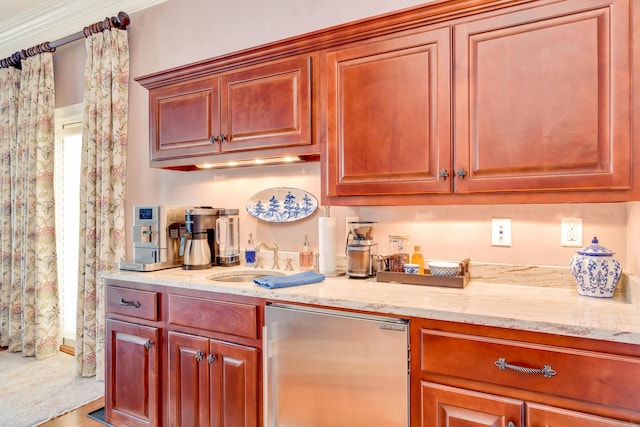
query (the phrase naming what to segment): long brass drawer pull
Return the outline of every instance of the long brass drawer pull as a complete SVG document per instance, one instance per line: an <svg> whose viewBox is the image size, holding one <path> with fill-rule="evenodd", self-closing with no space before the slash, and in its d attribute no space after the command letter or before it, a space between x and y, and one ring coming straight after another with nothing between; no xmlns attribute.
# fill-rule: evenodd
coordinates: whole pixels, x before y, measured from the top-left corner
<svg viewBox="0 0 640 427"><path fill-rule="evenodd" d="M506 362L505 358L499 358L494 364L501 370L509 369L514 370L518 372L530 374L542 374L545 378L550 378L555 375L556 375L556 371L549 365L544 365L543 369L528 368L510 364Z"/></svg>
<svg viewBox="0 0 640 427"><path fill-rule="evenodd" d="M141 304L137 301L133 302L125 301L122 297L120 301L119 300L119 305L122 306L133 306L136 308L140 308Z"/></svg>

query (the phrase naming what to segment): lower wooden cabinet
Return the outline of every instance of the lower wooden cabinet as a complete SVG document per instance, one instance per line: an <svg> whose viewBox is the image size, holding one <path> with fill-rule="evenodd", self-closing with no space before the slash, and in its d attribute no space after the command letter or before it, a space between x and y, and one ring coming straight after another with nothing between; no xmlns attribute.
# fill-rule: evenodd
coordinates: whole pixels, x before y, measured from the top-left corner
<svg viewBox="0 0 640 427"><path fill-rule="evenodd" d="M106 287L106 421L117 427L261 427L261 360L262 300L252 298L115 280L106 280Z"/></svg>
<svg viewBox="0 0 640 427"><path fill-rule="evenodd" d="M580 427L626 427L637 426L637 424L628 423L604 418L568 410L530 403L526 404L526 411L527 427L579 426Z"/></svg>
<svg viewBox="0 0 640 427"><path fill-rule="evenodd" d="M257 427L258 349L183 333L169 332L168 336L169 354L169 421L171 426Z"/></svg>
<svg viewBox="0 0 640 427"><path fill-rule="evenodd" d="M569 410L517 400L499 396L428 382L421 382L421 401L422 409L420 427L472 426L477 427L558 427L574 426L579 427L630 427L638 424L633 424Z"/></svg>
<svg viewBox="0 0 640 427"><path fill-rule="evenodd" d="M636 380L640 374L640 349L634 345L593 340L500 328L423 319L411 319L412 427L468 426L517 427L582 427L631 426L640 423L640 397Z"/></svg>
<svg viewBox="0 0 640 427"><path fill-rule="evenodd" d="M160 391L160 373L161 329L117 320L107 319L106 362L106 394L105 398L106 412L105 420L115 426L161 426L160 412L162 395Z"/></svg>
<svg viewBox="0 0 640 427"><path fill-rule="evenodd" d="M516 400L447 386L423 381L421 385L421 400L422 410L420 427L472 426L477 427L507 427L522 426L524 402Z"/></svg>

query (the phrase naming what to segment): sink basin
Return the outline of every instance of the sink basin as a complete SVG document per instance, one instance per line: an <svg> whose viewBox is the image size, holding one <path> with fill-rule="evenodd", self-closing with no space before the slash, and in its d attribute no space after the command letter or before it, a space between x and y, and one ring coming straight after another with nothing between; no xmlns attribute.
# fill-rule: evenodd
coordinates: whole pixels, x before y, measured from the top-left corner
<svg viewBox="0 0 640 427"><path fill-rule="evenodd" d="M251 283L254 279L265 276L281 276L285 274L279 271L271 270L237 270L239 271L223 272L217 273L210 276L207 279L218 282L238 282Z"/></svg>

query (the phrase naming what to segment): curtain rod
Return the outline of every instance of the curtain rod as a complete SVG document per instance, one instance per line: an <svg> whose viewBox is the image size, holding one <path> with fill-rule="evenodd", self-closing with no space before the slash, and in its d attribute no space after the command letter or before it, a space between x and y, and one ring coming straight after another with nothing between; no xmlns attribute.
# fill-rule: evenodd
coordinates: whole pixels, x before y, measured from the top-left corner
<svg viewBox="0 0 640 427"><path fill-rule="evenodd" d="M11 66L21 69L21 61L29 57L45 52L54 52L58 47L91 35L113 28L117 28L125 30L131 21L127 13L120 11L118 15L110 18L106 17L103 21L97 22L86 27L81 31L51 42L45 42L27 49L19 51L8 57L0 60L0 68L6 68Z"/></svg>

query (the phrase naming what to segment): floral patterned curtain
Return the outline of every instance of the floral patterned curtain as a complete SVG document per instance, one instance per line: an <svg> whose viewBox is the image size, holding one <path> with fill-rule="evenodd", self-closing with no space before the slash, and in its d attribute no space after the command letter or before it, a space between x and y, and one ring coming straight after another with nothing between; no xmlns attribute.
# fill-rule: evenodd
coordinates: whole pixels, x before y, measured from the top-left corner
<svg viewBox="0 0 640 427"><path fill-rule="evenodd" d="M12 242L11 202L12 198L11 183L11 150L17 143L18 102L20 82L20 70L13 67L0 69L0 199L1 206L0 215L0 266L0 347L9 347L14 348L20 344L20 316L12 315L10 308L17 299L19 303L21 296L20 290L14 291L11 286Z"/></svg>
<svg viewBox="0 0 640 427"><path fill-rule="evenodd" d="M53 179L54 139L53 120L55 105L52 53L46 52L23 60L18 101L17 134L15 144L10 144L9 166L10 172L10 204L11 220L10 233L3 231L2 239L3 257L2 295L9 294L9 351L21 351L24 356L34 356L41 359L57 354L59 345L59 310L54 228L55 220ZM8 246L7 239L11 241L11 274L5 275L4 251ZM6 153L3 148L3 177L6 177ZM3 189L7 185L3 179ZM3 204L3 212L8 207Z"/></svg>
<svg viewBox="0 0 640 427"><path fill-rule="evenodd" d="M76 344L76 363L78 376L95 376L99 379L104 379L104 322L103 287L98 275L102 271L115 269L116 263L125 258L124 225L128 111L129 53L126 30L113 29L88 36L85 41L88 56L85 71L84 103L80 214L80 253Z"/></svg>

